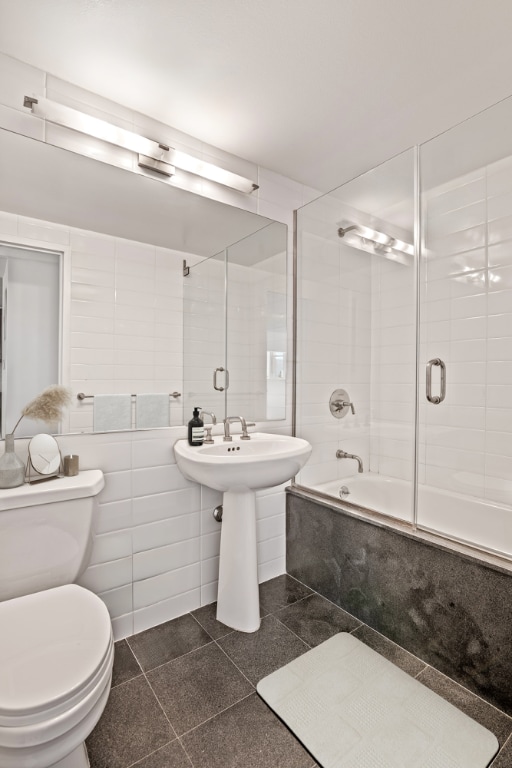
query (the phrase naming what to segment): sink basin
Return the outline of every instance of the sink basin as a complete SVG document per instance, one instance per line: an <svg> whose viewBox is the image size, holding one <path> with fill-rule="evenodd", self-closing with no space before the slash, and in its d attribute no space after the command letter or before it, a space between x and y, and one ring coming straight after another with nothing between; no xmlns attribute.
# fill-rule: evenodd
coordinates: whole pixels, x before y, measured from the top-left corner
<svg viewBox="0 0 512 768"><path fill-rule="evenodd" d="M278 485L292 478L305 464L312 451L311 445L303 439L281 435L262 433L252 433L249 440L242 440L240 435L233 435L232 441L225 442L222 437L216 437L214 443L200 446L190 446L187 440L180 440L175 443L174 449L178 467L187 479L223 492L223 511L220 547L217 610L217 619L224 624L242 632L255 632L260 626L255 495L256 490Z"/></svg>
<svg viewBox="0 0 512 768"><path fill-rule="evenodd" d="M233 442L224 442L222 437L216 437L213 445L190 446L187 440L178 440L174 447L177 464L184 476L188 479L222 492L256 490L278 485L292 478L304 466L312 451L310 444L301 438L263 433L253 433L250 440L242 440L239 435L233 435Z"/></svg>

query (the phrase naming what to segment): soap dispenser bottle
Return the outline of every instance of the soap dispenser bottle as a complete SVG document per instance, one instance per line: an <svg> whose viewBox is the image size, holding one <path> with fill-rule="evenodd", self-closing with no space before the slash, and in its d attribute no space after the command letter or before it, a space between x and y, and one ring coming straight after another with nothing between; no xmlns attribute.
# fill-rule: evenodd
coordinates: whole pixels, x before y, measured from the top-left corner
<svg viewBox="0 0 512 768"><path fill-rule="evenodd" d="M199 417L200 407L195 407L193 411L193 418L188 423L188 441L191 446L199 446L203 444L204 438L204 421Z"/></svg>

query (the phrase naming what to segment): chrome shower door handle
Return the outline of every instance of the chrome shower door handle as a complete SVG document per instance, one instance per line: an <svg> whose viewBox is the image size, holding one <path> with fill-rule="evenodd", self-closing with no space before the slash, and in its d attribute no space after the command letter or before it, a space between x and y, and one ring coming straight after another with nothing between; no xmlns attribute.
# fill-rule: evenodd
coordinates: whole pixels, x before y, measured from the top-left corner
<svg viewBox="0 0 512 768"><path fill-rule="evenodd" d="M428 401L434 404L440 404L445 399L446 393L446 367L444 362L439 358L434 358L427 363L426 370L426 397ZM433 366L439 366L441 374L440 385L440 395L432 395L432 370Z"/></svg>
<svg viewBox="0 0 512 768"><path fill-rule="evenodd" d="M213 377L213 385L214 389L221 392L227 390L229 387L229 371L223 367L219 367L214 370ZM217 372L221 372L225 373L225 387L217 386Z"/></svg>

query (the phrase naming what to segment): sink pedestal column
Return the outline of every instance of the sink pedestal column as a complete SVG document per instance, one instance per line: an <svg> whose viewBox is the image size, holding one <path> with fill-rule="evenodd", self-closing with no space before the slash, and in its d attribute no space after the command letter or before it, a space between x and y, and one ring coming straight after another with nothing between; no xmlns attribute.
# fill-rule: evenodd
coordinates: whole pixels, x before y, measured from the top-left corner
<svg viewBox="0 0 512 768"><path fill-rule="evenodd" d="M257 561L255 491L228 491L223 493L223 510L221 536L217 610L217 620L241 632L254 632L260 627L259 595Z"/></svg>

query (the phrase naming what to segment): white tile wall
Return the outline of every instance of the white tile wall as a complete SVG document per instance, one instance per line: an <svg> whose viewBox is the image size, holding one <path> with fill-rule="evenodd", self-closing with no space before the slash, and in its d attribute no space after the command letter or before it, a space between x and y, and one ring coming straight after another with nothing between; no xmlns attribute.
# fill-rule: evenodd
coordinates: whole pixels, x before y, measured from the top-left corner
<svg viewBox="0 0 512 768"><path fill-rule="evenodd" d="M511 496L512 366L512 160L507 158L428 193L424 202L425 246L420 278L421 290L421 326L419 380L419 482L509 505ZM373 256L371 266L364 267L365 254L358 254L360 270L334 236L335 222L340 220L341 205L334 199L320 200L300 212L299 273L298 425L301 433L315 444L312 459L300 475L300 483L317 484L354 472L348 462L336 462L334 455L338 446L369 459L369 470L401 479L412 479L414 456L415 389L415 270ZM329 394L337 385L347 388L358 409L358 398L371 407L358 429L349 430L349 415L338 426L326 411ZM425 362L439 356L447 365L447 398L438 406L425 403ZM434 368L434 388L439 387L438 370Z"/></svg>
<svg viewBox="0 0 512 768"><path fill-rule="evenodd" d="M510 456L512 413L510 394L512 383L512 244L510 222L512 183L512 160L506 158L490 166L475 171L425 195L426 253L422 274L425 287L422 298L421 365L433 357L442 357L447 366L447 398L440 406L423 405L420 410L421 476L428 483L456 492L478 496L509 505L512 491Z"/></svg>
<svg viewBox="0 0 512 768"><path fill-rule="evenodd" d="M98 467L105 472L106 486L100 495L92 562L81 579L103 598L111 613L116 639L132 634L211 602L216 598L219 533L210 511L220 502L219 494L180 479L171 448L174 440L185 436L183 427L152 431L87 435L91 425L88 406L72 413L73 429L85 433L59 436L62 453L79 453L82 469ZM152 391L157 384L173 392L182 370L182 310L181 253L20 217L0 212L0 238L19 237L32 244L53 243L70 249L73 293L70 301L72 386L88 393L105 392L107 381L118 392L125 391L128 379L138 378L138 391ZM317 192L201 142L15 60L0 54L0 127L41 138L41 122L22 109L23 95L46 96L98 115L115 123L165 137L176 147L216 160L237 173L257 177L260 188L250 198L184 175L175 182L197 192L288 224L290 254L292 245L292 210L317 196ZM280 488L258 495L259 573L262 582L285 571L284 490ZM289 431L291 416L289 396L287 420L269 428ZM136 251L147 260L142 275L133 258ZM164 293L154 301L149 299L151 287L157 285ZM81 378L85 366L93 366L91 377ZM111 162L127 163L123 153ZM25 441L17 441L17 448L22 454ZM60 133L54 141L68 141ZM291 328L291 301L287 315ZM287 287L291 284L291 259ZM291 394L291 376L286 383Z"/></svg>
<svg viewBox="0 0 512 768"><path fill-rule="evenodd" d="M299 477L300 484L315 485L352 475L358 470L354 460L338 460L335 455L338 448L361 456L365 470L403 479L412 479L413 464L415 371L415 277L413 268L356 250L345 244L337 235L338 222L346 216L349 221L355 214L338 201L325 197L299 212L298 419L299 434L313 443L313 455ZM356 415L349 413L341 420L334 419L328 408L329 397L335 388L345 388L355 406Z"/></svg>

